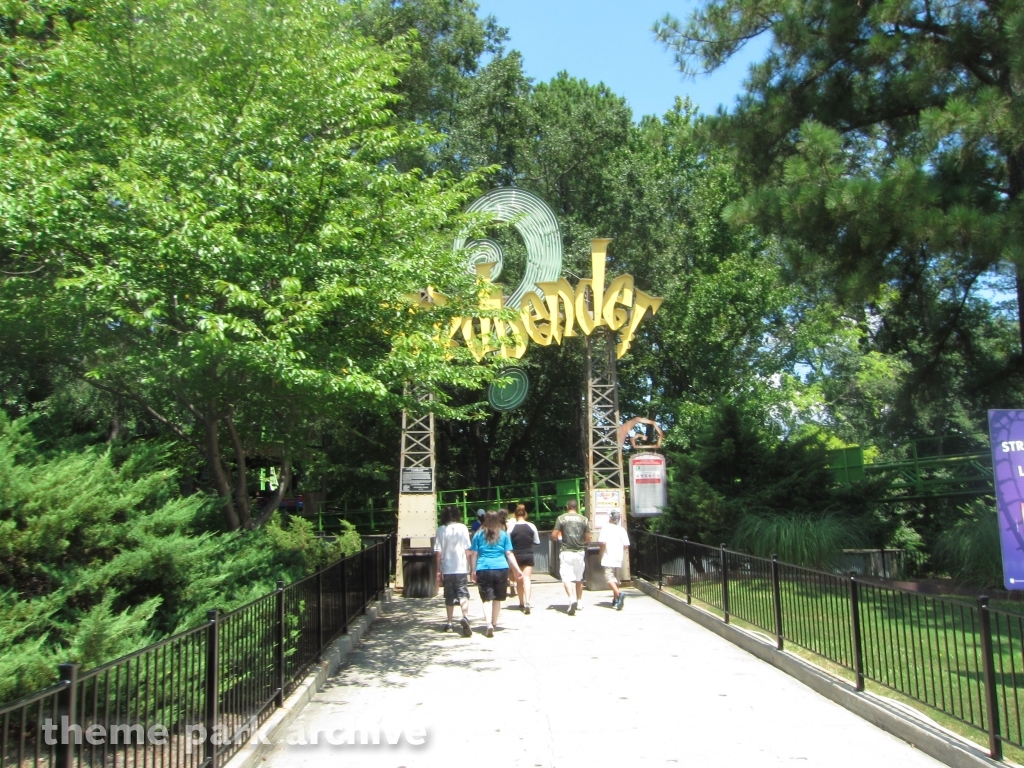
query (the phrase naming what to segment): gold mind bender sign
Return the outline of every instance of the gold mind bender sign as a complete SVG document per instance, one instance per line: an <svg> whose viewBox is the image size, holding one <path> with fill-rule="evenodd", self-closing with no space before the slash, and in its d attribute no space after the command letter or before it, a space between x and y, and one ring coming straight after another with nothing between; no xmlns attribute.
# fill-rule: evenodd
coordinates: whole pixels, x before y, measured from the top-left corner
<svg viewBox="0 0 1024 768"><path fill-rule="evenodd" d="M501 357L519 359L526 353L528 339L541 346L560 344L563 338L592 335L596 329L605 328L617 333L616 358L621 358L628 350L648 309L653 316L660 308L664 299L651 296L636 288L631 274L617 276L606 286L605 269L609 239L592 239L591 244L592 277L579 280L574 289L564 277L555 281L537 282L536 289L525 292L519 304L519 316L512 319L473 316L452 318L448 330L448 337L453 345L461 338L478 361L493 353ZM484 284L480 306L481 310L493 311L505 308L501 286L490 282L492 262L475 264L477 277ZM417 297L420 307L443 306L447 298L431 288Z"/></svg>

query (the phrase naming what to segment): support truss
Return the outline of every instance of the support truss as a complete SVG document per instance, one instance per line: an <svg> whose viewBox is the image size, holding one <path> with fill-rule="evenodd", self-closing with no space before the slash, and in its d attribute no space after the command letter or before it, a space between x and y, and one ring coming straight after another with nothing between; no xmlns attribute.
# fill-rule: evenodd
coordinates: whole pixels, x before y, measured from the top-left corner
<svg viewBox="0 0 1024 768"><path fill-rule="evenodd" d="M618 400L614 334L606 329L587 337L587 375L588 379L587 402L589 432L588 477L589 490L606 489L624 489L621 442L619 438L620 414Z"/></svg>
<svg viewBox="0 0 1024 768"><path fill-rule="evenodd" d="M409 469L430 469L432 476L435 464L434 429L434 416L432 412L425 413L421 415L413 415L403 409L402 418L402 435L400 467L402 471ZM432 401L432 394L428 392L417 393L417 401L424 404Z"/></svg>

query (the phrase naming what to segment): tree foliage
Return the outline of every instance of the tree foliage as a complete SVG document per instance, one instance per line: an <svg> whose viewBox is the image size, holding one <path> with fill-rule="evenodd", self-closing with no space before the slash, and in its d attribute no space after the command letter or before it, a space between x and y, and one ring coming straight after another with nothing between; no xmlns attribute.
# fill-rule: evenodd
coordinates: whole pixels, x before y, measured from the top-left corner
<svg viewBox="0 0 1024 768"><path fill-rule="evenodd" d="M657 35L673 50L684 73L716 69L750 39L763 35L771 38L769 55L751 68L746 90L733 110L710 121L709 130L733 151L748 184L744 200L733 207L733 217L779 238L795 277L857 326L863 352L879 351L895 370L905 366L883 434L891 441L921 434L976 430L984 411L974 404L1007 405L1019 400L1021 301L1022 162L1024 154L1019 83L1024 65L1019 43L1024 17L1020 3L814 0L716 0L702 4L684 24L668 16L656 26ZM1017 310L1004 313L992 302L993 289L1017 294Z"/></svg>
<svg viewBox="0 0 1024 768"><path fill-rule="evenodd" d="M790 541L787 551L797 553L796 542L803 541L809 548L798 561L820 565L826 550L835 555L838 548L860 545L868 536L883 546L891 531L871 516L885 482L864 482L849 488L838 485L828 466L824 436L817 432L783 435L766 424L765 414L749 404L727 400L703 423L686 449L668 452L673 467L669 508L657 524L658 530L672 536L687 537L711 545L732 541L748 545L752 537L772 532L762 543ZM765 554L760 545L756 553ZM810 524L798 522L810 518Z"/></svg>
<svg viewBox="0 0 1024 768"><path fill-rule="evenodd" d="M386 48L357 35L348 9L336 3L289 0L258 6L242 3L147 0L133 5L101 4L78 26L56 21L60 41L12 78L0 115L0 265L4 270L0 310L12 324L26 323L18 342L40 358L57 357L71 373L141 412L201 455L229 529L266 523L288 486L294 467L317 441L318 421L352 406L388 409L402 405L397 381L474 386L485 374L479 366L460 365L437 340L431 320L408 310L405 295L427 285L469 288L469 280L450 250L459 205L476 189L473 175L456 184L444 174L398 168L392 159L436 142L429 130L395 123L390 93L409 59L398 42ZM248 471L253 464L272 468L281 478L278 493L259 510L251 510Z"/></svg>
<svg viewBox="0 0 1024 768"><path fill-rule="evenodd" d="M205 495L180 496L164 450L155 445L142 446L118 463L115 451L91 448L48 455L41 453L22 419L12 423L0 414L0 468L5 480L0 486L0 627L6 642L0 652L0 700L8 700L52 682L57 664L71 659L91 667L142 647L157 637L199 624L210 607L228 609L273 590L277 579L293 580L360 548L360 538L350 529L331 543L316 538L307 521L295 518L286 525L276 516L258 532L210 534L210 516L218 512Z"/></svg>

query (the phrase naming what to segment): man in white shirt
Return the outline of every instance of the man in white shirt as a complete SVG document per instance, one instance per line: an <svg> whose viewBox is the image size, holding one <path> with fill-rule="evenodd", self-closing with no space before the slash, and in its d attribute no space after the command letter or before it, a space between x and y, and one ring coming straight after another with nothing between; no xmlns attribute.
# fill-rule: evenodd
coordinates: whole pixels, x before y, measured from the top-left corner
<svg viewBox="0 0 1024 768"><path fill-rule="evenodd" d="M606 578L613 592L613 604L617 610L622 610L625 596L620 590L618 578L618 569L622 567L625 550L630 546L627 531L620 526L620 512L612 511L609 517L609 523L603 527L598 540L601 548L602 557L601 564L604 569Z"/></svg>
<svg viewBox="0 0 1024 768"><path fill-rule="evenodd" d="M442 525L437 530L434 547L437 570L438 585L443 586L447 617L444 631L452 631L454 607L457 602L460 606L462 613L460 624L464 637L470 637L472 633L469 618L469 567L467 553L471 546L468 528L458 520L458 510L454 507L445 507L442 513Z"/></svg>

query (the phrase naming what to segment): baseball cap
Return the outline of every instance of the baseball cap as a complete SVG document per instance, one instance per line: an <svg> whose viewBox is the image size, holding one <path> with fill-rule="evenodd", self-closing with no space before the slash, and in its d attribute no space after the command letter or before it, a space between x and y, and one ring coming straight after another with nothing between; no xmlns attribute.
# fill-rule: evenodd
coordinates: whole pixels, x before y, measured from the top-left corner
<svg viewBox="0 0 1024 768"><path fill-rule="evenodd" d="M477 517L484 517L486 513L484 509L478 509L476 513Z"/></svg>

